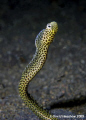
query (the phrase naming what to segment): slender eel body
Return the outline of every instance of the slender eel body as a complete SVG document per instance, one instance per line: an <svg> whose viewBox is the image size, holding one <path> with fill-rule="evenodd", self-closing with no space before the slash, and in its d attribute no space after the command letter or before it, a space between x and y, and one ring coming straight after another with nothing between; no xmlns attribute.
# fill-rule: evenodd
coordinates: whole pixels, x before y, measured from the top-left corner
<svg viewBox="0 0 86 120"><path fill-rule="evenodd" d="M22 72L22 76L19 84L19 93L21 97L27 106L40 118L44 120L57 120L57 118L54 118L54 116L50 114L45 110L43 109L39 106L38 105L35 100L31 97L27 90L28 86L29 83L43 66L46 60L48 49L50 44L53 40L56 33L57 33L58 27L57 23L55 22L50 22L52 23L48 23L45 30L44 28L37 36L35 40L36 51L32 59L28 65L25 69L23 73Z"/></svg>

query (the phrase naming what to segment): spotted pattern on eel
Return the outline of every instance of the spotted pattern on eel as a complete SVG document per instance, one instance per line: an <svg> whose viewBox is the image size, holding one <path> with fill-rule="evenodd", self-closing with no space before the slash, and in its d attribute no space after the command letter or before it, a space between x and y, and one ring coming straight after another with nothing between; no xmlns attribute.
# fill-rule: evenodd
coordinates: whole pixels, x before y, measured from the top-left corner
<svg viewBox="0 0 86 120"><path fill-rule="evenodd" d="M36 51L32 59L23 72L22 75L21 79L19 83L19 93L25 104L40 118L44 120L56 120L58 119L54 117L56 116L50 114L50 113L39 106L33 98L32 95L31 97L27 90L28 86L28 85L30 82L40 70L43 66L46 60L47 55L49 46L51 42L52 42L54 38L56 33L57 33L58 27L57 23L54 21L52 22L47 24L46 28L41 31L37 36L35 40Z"/></svg>

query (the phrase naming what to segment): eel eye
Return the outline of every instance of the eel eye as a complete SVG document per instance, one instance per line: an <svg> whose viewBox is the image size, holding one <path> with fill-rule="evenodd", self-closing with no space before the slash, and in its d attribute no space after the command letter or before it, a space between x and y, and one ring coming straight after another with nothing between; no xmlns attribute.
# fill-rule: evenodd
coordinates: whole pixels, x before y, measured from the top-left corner
<svg viewBox="0 0 86 120"><path fill-rule="evenodd" d="M51 28L51 24L47 24L47 28L51 29L49 28Z"/></svg>

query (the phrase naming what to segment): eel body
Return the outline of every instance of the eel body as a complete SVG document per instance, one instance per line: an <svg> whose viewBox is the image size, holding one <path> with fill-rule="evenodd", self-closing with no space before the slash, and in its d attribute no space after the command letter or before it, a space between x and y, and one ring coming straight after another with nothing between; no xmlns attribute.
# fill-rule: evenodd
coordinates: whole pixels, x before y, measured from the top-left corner
<svg viewBox="0 0 86 120"><path fill-rule="evenodd" d="M46 60L48 49L50 44L53 40L56 33L57 33L58 27L57 23L53 21L53 22L47 24L46 28L41 31L37 36L35 40L36 51L32 59L23 72L22 75L21 79L19 83L19 93L21 97L27 106L40 118L44 120L57 120L57 118L54 118L54 116L50 114L48 113L50 112L48 112L39 106L38 105L35 100L31 97L27 90L28 86L28 85L30 82L38 72L43 66Z"/></svg>

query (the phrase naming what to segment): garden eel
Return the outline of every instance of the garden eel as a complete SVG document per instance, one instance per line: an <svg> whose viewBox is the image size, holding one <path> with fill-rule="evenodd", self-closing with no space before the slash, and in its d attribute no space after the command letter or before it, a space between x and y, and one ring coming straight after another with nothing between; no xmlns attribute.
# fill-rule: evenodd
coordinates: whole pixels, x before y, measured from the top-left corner
<svg viewBox="0 0 86 120"><path fill-rule="evenodd" d="M53 40L56 33L57 33L58 27L57 23L54 21L52 22L47 24L46 29L43 29L37 36L35 40L36 51L32 59L28 65L23 72L22 75L19 85L19 93L21 97L27 106L40 118L44 120L56 120L58 119L53 116L55 115L52 115L48 112L39 106L38 105L34 99L30 95L27 91L28 85L33 78L43 66L46 60L48 49L50 44Z"/></svg>

